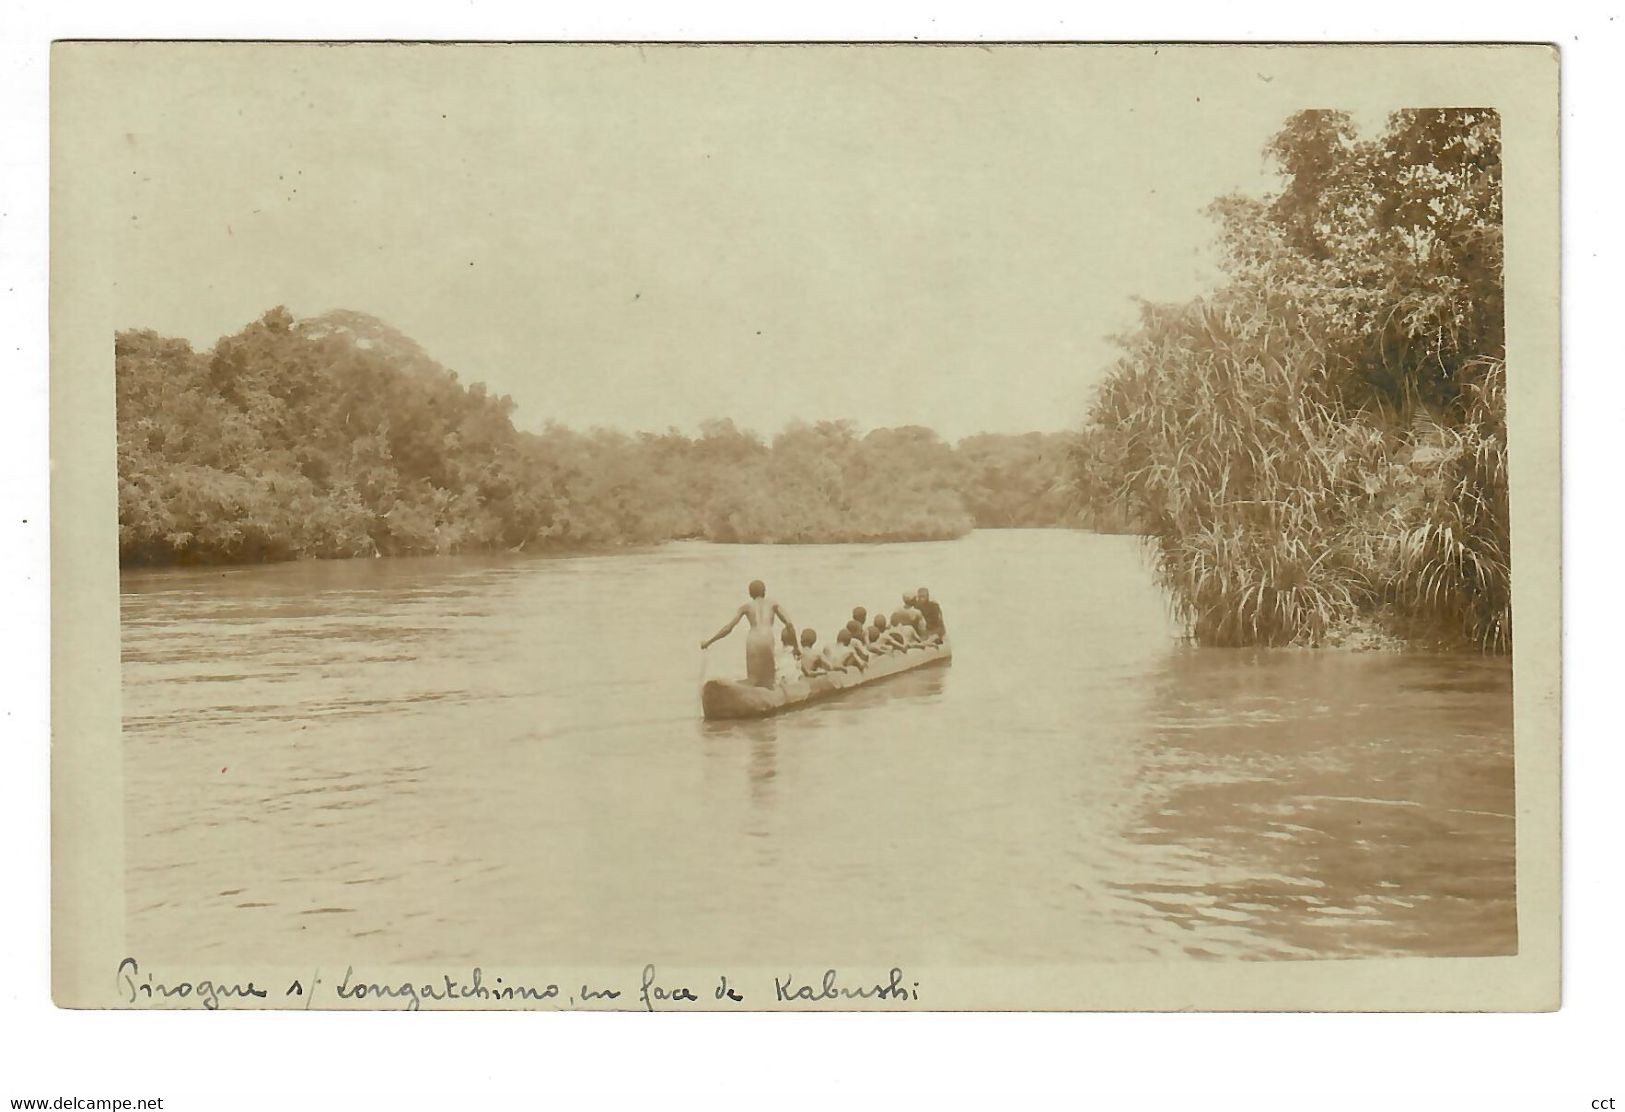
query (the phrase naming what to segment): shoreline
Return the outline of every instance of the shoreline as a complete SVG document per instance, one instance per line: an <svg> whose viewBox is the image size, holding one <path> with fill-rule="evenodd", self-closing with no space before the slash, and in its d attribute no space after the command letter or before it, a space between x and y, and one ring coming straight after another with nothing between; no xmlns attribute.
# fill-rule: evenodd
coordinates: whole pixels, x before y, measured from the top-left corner
<svg viewBox="0 0 1625 1112"><path fill-rule="evenodd" d="M1137 536L1141 534L1106 531L1066 525L981 526L951 535L900 534L880 536L857 536L815 540L767 538L752 540L712 540L698 536L674 537L652 542L607 545L468 548L458 551L360 554L345 556L297 556L273 559L172 561L162 562L119 562L119 574L180 570L203 571L216 569L233 570L290 565L335 564L369 560L405 560L511 556L522 558L567 558L637 554L674 544L782 547L834 547L844 545L868 545L944 543L960 540L976 532L1072 532L1110 536Z"/></svg>
<svg viewBox="0 0 1625 1112"><path fill-rule="evenodd" d="M816 541L714 541L699 537L674 538L650 543L601 546L552 546L523 549L485 549L456 552L339 557L296 557L288 559L224 562L120 564L120 581L180 573L200 574L217 572L221 575L266 569L348 564L362 560L403 561L428 561L469 559L558 560L641 555L675 545L728 547L824 547L951 543L981 532L1070 532L1098 536L1118 536L1146 540L1148 535L1061 525L983 526L954 536L907 536ZM1511 657L1448 636L1437 629L1416 628L1408 634L1395 629L1395 616L1360 615L1331 627L1318 644L1289 643L1280 645L1204 646L1188 633L1182 639L1193 647L1239 651L1453 655L1462 654L1490 658Z"/></svg>

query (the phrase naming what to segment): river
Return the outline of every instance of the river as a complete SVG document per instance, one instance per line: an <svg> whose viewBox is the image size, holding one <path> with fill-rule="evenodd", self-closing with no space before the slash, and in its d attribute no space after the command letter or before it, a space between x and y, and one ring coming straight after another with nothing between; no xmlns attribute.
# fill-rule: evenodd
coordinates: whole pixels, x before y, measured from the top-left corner
<svg viewBox="0 0 1625 1112"><path fill-rule="evenodd" d="M292 965L361 953L369 963L694 963L700 956L982 965L1144 960L1507 954L1516 951L1510 661L1466 655L1198 649L1180 640L1134 538L1061 531L982 531L955 542L866 546L728 546L691 543L607 556L387 559L131 572L122 577L128 950L152 961L234 958ZM759 576L797 622L828 630L855 605L895 607L903 589L924 584L943 605L955 660L761 723L705 723L698 707L701 675L743 674L743 629L702 655L696 646L730 615Z"/></svg>

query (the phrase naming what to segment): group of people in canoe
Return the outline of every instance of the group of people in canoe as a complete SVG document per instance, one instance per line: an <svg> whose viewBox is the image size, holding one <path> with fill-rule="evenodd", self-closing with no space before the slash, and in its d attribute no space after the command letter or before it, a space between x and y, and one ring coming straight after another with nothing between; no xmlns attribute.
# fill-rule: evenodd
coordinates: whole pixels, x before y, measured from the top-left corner
<svg viewBox="0 0 1625 1112"><path fill-rule="evenodd" d="M903 594L902 605L888 614L878 611L871 617L866 607L856 606L842 628L820 648L817 632L809 627L798 631L781 606L767 596L764 582L757 579L748 586L749 599L717 633L700 643L702 651L731 632L743 618L749 625L745 648L747 681L752 685L765 687L825 673L864 669L877 657L941 646L947 636L941 608L924 587ZM775 621L782 623L782 634L776 640L773 633Z"/></svg>

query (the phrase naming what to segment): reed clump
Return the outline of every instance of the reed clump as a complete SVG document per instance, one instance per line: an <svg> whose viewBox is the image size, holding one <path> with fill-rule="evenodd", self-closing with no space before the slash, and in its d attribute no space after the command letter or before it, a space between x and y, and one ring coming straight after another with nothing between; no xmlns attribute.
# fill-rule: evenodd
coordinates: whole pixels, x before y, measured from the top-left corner
<svg viewBox="0 0 1625 1112"><path fill-rule="evenodd" d="M1230 197L1213 206L1223 231L1228 281L1211 295L1182 305L1142 305L1139 328L1119 340L1124 353L1099 392L1072 461L1073 482L1088 501L1117 507L1143 524L1158 576L1197 642L1221 646L1406 642L1508 651L1511 643L1504 350L1501 302L1499 134L1495 115L1470 109L1397 113L1379 137L1362 141L1339 113L1313 112L1294 116L1269 148L1282 167L1283 189L1264 201ZM1351 630L1380 631L1388 636L1350 638Z"/></svg>

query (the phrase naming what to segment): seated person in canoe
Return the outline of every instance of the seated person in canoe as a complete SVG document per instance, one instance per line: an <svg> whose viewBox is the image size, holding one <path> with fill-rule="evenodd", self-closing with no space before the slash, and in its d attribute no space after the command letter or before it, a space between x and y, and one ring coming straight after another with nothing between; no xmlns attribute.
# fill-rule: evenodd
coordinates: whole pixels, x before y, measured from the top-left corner
<svg viewBox="0 0 1625 1112"><path fill-rule="evenodd" d="M924 626L924 616L914 606L914 597L912 593L904 593L902 607L893 612L890 618L890 624L895 627L901 624L909 626L918 635L923 634Z"/></svg>
<svg viewBox="0 0 1625 1112"><path fill-rule="evenodd" d="M835 642L826 651L826 657L832 669L844 671L850 669L861 670L865 662L850 630L843 628L839 633Z"/></svg>
<svg viewBox="0 0 1625 1112"><path fill-rule="evenodd" d="M921 639L911 611L900 608L891 615L887 628L893 644L900 648L907 649L921 645Z"/></svg>
<svg viewBox="0 0 1625 1112"><path fill-rule="evenodd" d="M877 612L870 630L872 651L880 653L888 653L900 651L903 646L900 636L894 633L885 614Z"/></svg>
<svg viewBox="0 0 1625 1112"><path fill-rule="evenodd" d="M801 651L799 659L799 667L802 677L809 678L832 670L822 654L816 650L817 635L815 630L809 628L801 630Z"/></svg>
<svg viewBox="0 0 1625 1112"><path fill-rule="evenodd" d="M946 632L940 604L931 599L927 588L919 587L914 596L914 608L921 614L924 624L924 634L927 639L939 644L946 639Z"/></svg>
<svg viewBox="0 0 1625 1112"><path fill-rule="evenodd" d="M789 626L784 626L781 631L780 644L776 664L779 683L791 682L798 676L801 653L795 630Z"/></svg>
<svg viewBox="0 0 1625 1112"><path fill-rule="evenodd" d="M868 649L868 642L863 626L855 619L848 622L844 632L850 635L849 642L860 667L866 666L871 655Z"/></svg>

